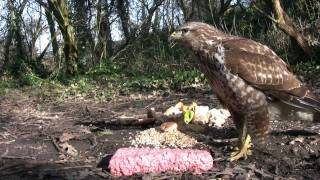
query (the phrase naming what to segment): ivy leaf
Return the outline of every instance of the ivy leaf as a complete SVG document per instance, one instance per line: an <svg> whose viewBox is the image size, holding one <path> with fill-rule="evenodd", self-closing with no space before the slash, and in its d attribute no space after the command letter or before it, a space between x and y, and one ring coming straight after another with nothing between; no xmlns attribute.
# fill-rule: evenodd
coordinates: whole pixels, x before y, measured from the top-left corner
<svg viewBox="0 0 320 180"><path fill-rule="evenodd" d="M188 124L192 121L194 114L194 112L193 111L189 111L189 110L185 112L184 115L184 121L187 125Z"/></svg>

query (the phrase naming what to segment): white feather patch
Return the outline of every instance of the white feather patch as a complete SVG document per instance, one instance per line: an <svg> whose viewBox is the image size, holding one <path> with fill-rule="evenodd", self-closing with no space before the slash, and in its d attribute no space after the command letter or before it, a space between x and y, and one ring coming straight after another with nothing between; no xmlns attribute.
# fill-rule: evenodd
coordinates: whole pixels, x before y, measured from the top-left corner
<svg viewBox="0 0 320 180"><path fill-rule="evenodd" d="M220 64L224 64L225 62L225 48L221 45L223 44L219 44L217 47L217 50L215 54L214 55L214 56L218 61Z"/></svg>
<svg viewBox="0 0 320 180"><path fill-rule="evenodd" d="M210 46L214 45L214 41L212 40L209 40L205 41L206 43L207 44Z"/></svg>

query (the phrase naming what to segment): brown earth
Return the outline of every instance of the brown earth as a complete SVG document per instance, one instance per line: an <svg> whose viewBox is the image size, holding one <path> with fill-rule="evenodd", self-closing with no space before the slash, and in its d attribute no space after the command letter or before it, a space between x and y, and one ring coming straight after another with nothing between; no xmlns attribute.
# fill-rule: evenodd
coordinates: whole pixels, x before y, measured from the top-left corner
<svg viewBox="0 0 320 180"><path fill-rule="evenodd" d="M77 97L61 101L48 97L44 98L33 95L30 89L22 91L18 90L10 92L0 98L0 179L113 179L107 168L108 160L119 147L127 147L131 145L130 141L135 134L159 125L137 126L125 126L109 124L121 115L132 116L140 116L146 114L146 109L153 107L158 111L162 111L180 101L190 102L195 100L200 104L208 105L212 108L218 106L217 100L213 97L209 91L192 90L187 93L180 93L140 94L136 93L129 96L119 96L108 102L99 102L86 98ZM212 153L215 162L214 169L201 175L194 175L190 173L181 173L140 174L130 178L124 177L119 179L210 179L217 178L234 179L320 179L320 124L300 121L271 121L272 131L268 148L264 150L255 150L253 155L246 160L242 160L230 163L227 159L231 147L236 145L234 138L238 137L231 122L223 128L210 129L209 133L196 135L194 137Z"/></svg>

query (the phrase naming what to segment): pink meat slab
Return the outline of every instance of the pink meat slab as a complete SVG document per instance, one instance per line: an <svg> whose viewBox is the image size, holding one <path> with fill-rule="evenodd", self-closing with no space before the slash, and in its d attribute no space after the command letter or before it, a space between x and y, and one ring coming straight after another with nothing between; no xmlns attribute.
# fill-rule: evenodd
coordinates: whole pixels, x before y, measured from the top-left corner
<svg viewBox="0 0 320 180"><path fill-rule="evenodd" d="M114 154L110 161L109 166L110 171L113 176L129 176L138 173L148 173L152 172L156 173L169 171L184 172L189 171L198 174L212 169L213 165L213 159L211 155L208 151L203 150L187 149L172 149L168 148L164 149L140 148L121 148Z"/></svg>

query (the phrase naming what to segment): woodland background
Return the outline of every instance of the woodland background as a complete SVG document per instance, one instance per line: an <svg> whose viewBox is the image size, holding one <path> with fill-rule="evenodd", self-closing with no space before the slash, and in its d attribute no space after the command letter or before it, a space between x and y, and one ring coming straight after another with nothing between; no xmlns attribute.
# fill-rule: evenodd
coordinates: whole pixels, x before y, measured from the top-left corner
<svg viewBox="0 0 320 180"><path fill-rule="evenodd" d="M191 55L179 46L172 47L168 41L169 35L180 25L190 20L207 22L216 26L226 32L253 39L269 46L280 56L289 63L295 72L307 77L320 71L320 54L320 2L316 0L264 0L260 1L248 0L6 0L0 3L0 73L1 77L0 94L6 92L11 88L16 88L25 86L58 88L67 95L89 95L102 100L107 100L118 94L128 94L131 90L146 91L154 89L171 89L180 90L189 86L198 87L206 84L204 77L190 63ZM45 41L41 36L48 36L49 40Z"/></svg>
<svg viewBox="0 0 320 180"><path fill-rule="evenodd" d="M114 179L107 168L110 158L119 148L136 146L141 147L150 146L142 142L161 144L165 138L184 145L196 140L212 153L215 168L201 175L195 175L190 172L182 173L149 173L136 175L133 179L288 179L320 179L320 124L294 118L270 120L270 148L267 152L254 150L254 154L246 160L232 162L228 161L230 150L237 145L237 132L230 118L222 127L209 127L207 132L176 131L169 136L159 130L159 126L147 111L153 108L159 114L180 101L186 104L195 103L213 108L223 108L207 84L205 77L193 66L191 53L178 45L174 46L167 40L171 33L178 27L188 21L201 21L211 24L228 33L249 38L267 45L289 64L291 69L316 95L320 95L320 0L314 0L70 0L0 0L0 179ZM293 111L287 110L294 116Z"/></svg>

